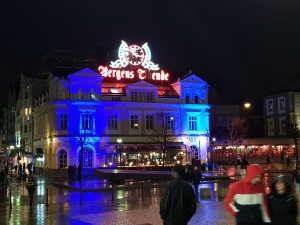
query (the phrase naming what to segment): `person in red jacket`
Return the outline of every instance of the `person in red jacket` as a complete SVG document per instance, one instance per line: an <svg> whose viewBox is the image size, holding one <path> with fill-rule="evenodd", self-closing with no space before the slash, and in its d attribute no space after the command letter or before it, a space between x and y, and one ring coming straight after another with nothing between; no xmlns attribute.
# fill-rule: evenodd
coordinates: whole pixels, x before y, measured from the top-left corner
<svg viewBox="0 0 300 225"><path fill-rule="evenodd" d="M267 206L267 201L262 182L262 170L259 164L252 164L247 167L246 174L245 178L231 185L227 194L224 200L224 206L227 211L232 215L236 217L237 225L260 225L271 222Z"/></svg>

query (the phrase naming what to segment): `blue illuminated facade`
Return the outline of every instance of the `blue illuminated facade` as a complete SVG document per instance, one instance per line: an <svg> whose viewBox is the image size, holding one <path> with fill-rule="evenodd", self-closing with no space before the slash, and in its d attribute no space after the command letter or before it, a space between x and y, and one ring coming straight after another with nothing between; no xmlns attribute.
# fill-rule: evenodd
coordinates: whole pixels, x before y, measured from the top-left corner
<svg viewBox="0 0 300 225"><path fill-rule="evenodd" d="M127 81L116 81L103 76L92 70L87 68L64 77L49 74L48 81L49 89L36 99L33 115L34 119L34 149L42 149L44 154L41 160L42 167L54 169L67 167L69 165L78 164L82 145L83 168L92 168L114 166L160 166L164 155L166 164L174 164L174 162L189 163L193 157L205 162L207 158L207 149L209 142L209 111L210 107L207 103L208 89L207 83L194 74L184 76L174 83L166 83L143 80ZM162 151L165 145L167 151ZM159 119L163 121L160 126Z"/></svg>

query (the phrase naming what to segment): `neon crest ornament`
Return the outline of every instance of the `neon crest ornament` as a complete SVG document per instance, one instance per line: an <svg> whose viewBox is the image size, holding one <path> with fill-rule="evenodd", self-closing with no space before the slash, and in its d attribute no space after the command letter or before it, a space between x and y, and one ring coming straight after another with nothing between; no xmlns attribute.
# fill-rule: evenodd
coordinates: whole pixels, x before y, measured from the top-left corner
<svg viewBox="0 0 300 225"><path fill-rule="evenodd" d="M160 69L158 65L159 64L154 64L151 60L151 52L148 43L143 44L141 48L140 46L133 44L135 45L129 45L124 41L122 41L118 51L118 55L119 59L115 61L111 61L110 67L113 68L122 68L127 66L130 64L134 66L136 66L140 65L146 69L154 71L156 71Z"/></svg>

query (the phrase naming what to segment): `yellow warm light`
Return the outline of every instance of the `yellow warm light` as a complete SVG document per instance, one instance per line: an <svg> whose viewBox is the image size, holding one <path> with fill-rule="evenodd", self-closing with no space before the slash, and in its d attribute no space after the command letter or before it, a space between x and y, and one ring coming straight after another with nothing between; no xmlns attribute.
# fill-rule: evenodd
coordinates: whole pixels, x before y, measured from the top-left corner
<svg viewBox="0 0 300 225"><path fill-rule="evenodd" d="M251 103L247 102L245 103L244 104L245 109L246 108L250 108L251 107Z"/></svg>

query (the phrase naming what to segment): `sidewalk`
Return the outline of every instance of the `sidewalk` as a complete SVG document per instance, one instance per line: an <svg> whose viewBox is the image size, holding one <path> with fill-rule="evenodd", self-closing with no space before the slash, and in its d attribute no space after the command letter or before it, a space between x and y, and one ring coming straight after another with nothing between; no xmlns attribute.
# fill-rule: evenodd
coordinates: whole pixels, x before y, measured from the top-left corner
<svg viewBox="0 0 300 225"><path fill-rule="evenodd" d="M75 225L79 224L86 225L159 225L163 224L159 215L159 205L163 188L166 181L162 182L128 182L124 185L115 185L112 193L111 183L91 177L87 177L82 182L74 181L70 182L66 179L58 178L53 178L38 176L36 178L38 185L34 202L34 206L30 209L28 195L24 185L11 184L7 191L11 189L12 195L12 210L9 209L9 196L8 192L0 194L0 224L41 224L50 225L54 224L63 225ZM234 218L229 215L225 210L223 206L223 198L215 199L212 197L199 199L197 211L188 225L198 225L200 220L202 224L225 225L230 225L235 224ZM203 175L214 176L217 178L224 176L233 177L237 180L241 178L236 174L235 168L233 167L227 167L226 174L220 174L216 171L203 172ZM211 181L206 181L201 184L199 188L213 188L214 190L223 185L227 187L232 180L219 180L217 182ZM283 174L290 175L291 171L279 170L276 165L270 170L264 170L266 173L266 179L272 180L278 174ZM68 186L53 186L54 183ZM49 193L47 207L46 202L47 192Z"/></svg>

